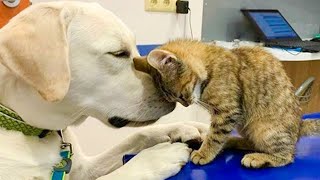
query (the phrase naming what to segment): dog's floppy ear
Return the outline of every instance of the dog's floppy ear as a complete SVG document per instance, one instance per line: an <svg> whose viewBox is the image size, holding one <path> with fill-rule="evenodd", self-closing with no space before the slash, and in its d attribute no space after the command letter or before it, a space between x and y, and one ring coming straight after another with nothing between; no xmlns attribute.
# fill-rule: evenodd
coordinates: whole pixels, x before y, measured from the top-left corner
<svg viewBox="0 0 320 180"><path fill-rule="evenodd" d="M4 27L0 31L0 62L17 76L36 89L45 100L52 102L62 100L68 91L70 83L70 72L68 58L69 57L68 48L67 35L66 30L71 18L72 13L67 9L56 7L44 7L35 5L32 9L28 9L22 12L14 18Z"/></svg>

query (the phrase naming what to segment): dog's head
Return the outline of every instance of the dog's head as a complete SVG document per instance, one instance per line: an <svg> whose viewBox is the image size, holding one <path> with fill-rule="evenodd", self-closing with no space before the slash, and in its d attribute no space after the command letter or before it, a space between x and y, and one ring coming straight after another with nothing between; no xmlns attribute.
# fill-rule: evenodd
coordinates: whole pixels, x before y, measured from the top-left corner
<svg viewBox="0 0 320 180"><path fill-rule="evenodd" d="M1 88L6 90L0 90L0 96L6 95L0 98L1 102L16 110L29 124L42 128L53 129L62 129L78 120L82 117L93 116L108 124L108 119L115 125L125 125L128 121L143 122L154 120L172 111L175 105L167 102L160 96L149 76L134 70L131 59L139 54L136 48L134 35L115 15L96 4L92 3L66 2L54 2L34 5L22 12L10 21L0 32L0 78L6 77L6 81L0 83Z"/></svg>

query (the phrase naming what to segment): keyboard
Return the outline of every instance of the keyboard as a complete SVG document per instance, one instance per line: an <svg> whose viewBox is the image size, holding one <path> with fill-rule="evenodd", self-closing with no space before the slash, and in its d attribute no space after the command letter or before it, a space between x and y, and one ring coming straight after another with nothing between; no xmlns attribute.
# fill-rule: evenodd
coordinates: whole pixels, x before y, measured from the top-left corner
<svg viewBox="0 0 320 180"><path fill-rule="evenodd" d="M320 44L319 42L309 41L280 41L278 42L265 42L266 46L273 47L277 47L294 48L301 48L304 50L302 51L313 52L319 52L320 50Z"/></svg>

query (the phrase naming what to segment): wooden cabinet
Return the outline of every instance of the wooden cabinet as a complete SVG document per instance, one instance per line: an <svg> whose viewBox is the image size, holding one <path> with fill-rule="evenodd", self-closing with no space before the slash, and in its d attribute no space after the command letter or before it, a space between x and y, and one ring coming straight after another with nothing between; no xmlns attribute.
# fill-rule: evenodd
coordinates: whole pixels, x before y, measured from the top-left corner
<svg viewBox="0 0 320 180"><path fill-rule="evenodd" d="M4 5L2 1L0 1L0 28L4 26L10 19L29 6L30 6L30 1L28 0L20 0L20 4L16 7L14 8L10 8Z"/></svg>
<svg viewBox="0 0 320 180"><path fill-rule="evenodd" d="M303 113L309 113L320 112L320 58L319 60L301 61L282 61L284 67L294 86L297 88L309 77L311 76L315 77L315 81L312 88L311 100L306 104L302 105Z"/></svg>

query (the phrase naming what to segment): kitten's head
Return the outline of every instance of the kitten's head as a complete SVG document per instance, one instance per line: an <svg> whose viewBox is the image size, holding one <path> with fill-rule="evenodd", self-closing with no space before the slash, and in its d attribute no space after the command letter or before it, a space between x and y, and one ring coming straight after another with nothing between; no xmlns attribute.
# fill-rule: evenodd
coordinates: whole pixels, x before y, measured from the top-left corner
<svg viewBox="0 0 320 180"><path fill-rule="evenodd" d="M185 106L188 106L196 100L200 95L200 91L196 88L201 80L199 76L199 72L195 72L197 68L195 63L189 64L195 59L191 52L184 48L173 42L170 42L150 52L147 56L134 58L134 64L136 69L143 72L150 74L154 80L156 86L162 93L167 100L171 102L178 102Z"/></svg>

